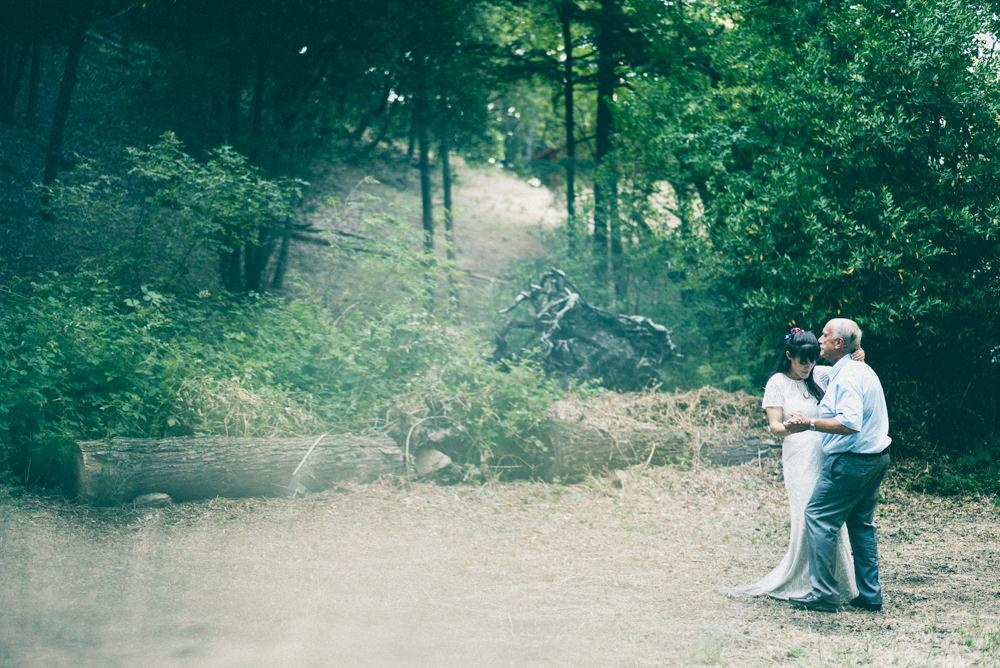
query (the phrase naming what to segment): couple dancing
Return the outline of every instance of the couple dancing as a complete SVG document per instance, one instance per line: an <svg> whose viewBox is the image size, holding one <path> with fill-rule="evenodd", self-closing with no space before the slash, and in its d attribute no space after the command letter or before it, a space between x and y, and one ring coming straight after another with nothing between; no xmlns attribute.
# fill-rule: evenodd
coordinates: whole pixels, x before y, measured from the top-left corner
<svg viewBox="0 0 1000 668"><path fill-rule="evenodd" d="M828 321L818 341L813 334L794 327L785 338L785 347L777 369L766 385L763 401L771 431L784 437L782 448L783 473L789 499L791 536L787 553L777 567L757 583L725 591L731 596L745 597L768 595L803 609L830 612L839 610L843 601L867 611L880 611L883 600L877 561L876 532L873 519L879 488L889 463L888 419L884 395L878 376L864 362L860 329L852 320L839 318ZM819 356L834 366L816 366Z"/></svg>

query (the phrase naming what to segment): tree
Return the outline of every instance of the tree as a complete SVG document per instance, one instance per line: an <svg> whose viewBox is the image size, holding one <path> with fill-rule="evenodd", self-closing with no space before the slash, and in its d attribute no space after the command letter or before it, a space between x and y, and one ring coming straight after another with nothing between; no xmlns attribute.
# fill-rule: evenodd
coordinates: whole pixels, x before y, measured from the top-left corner
<svg viewBox="0 0 1000 668"><path fill-rule="evenodd" d="M433 212L431 168L431 147L433 138L437 138L442 160L447 251L449 258L453 257L451 241L452 210L450 152L461 140L483 131L484 115L489 82L488 67L492 49L481 4L456 0L435 0L431 2L404 3L395 26L398 33L394 39L401 54L395 66L400 92L412 102L412 116L419 167L425 252L430 256L434 253L435 226Z"/></svg>
<svg viewBox="0 0 1000 668"><path fill-rule="evenodd" d="M941 0L931 3L881 0L865 4L833 5L787 3L778 10L741 2L718 46L717 61L724 64L718 84L681 99L681 105L659 104L670 89L660 82L639 89L648 99L634 103L630 128L643 130L639 140L652 149L641 158L654 174L678 184L698 184L706 211L687 240L698 246L703 275L732 310L731 315L758 348L792 323L819 329L826 318L841 315L855 318L869 335L864 344L888 388L900 445L973 443L996 430L996 392L969 393L970 387L995 388L1000 381L992 333L998 330L1000 167L994 149L1000 139L999 60L977 48L981 34L997 34L996 17L960 2Z"/></svg>
<svg viewBox="0 0 1000 668"><path fill-rule="evenodd" d="M47 204L53 217L61 222L65 239L53 239L53 243L74 243L101 257L101 264L124 285L179 284L192 280L198 285L197 268L207 254L216 255L219 283L230 292L264 292L268 273L283 270L272 263L282 235L308 242L321 243L311 227L297 222L295 208L301 198L304 183L290 178L268 179L230 146L214 149L203 162L191 157L174 134L166 133L157 143L146 148L129 148L127 176L102 175L97 164L85 162L73 183L55 182L48 190Z"/></svg>
<svg viewBox="0 0 1000 668"><path fill-rule="evenodd" d="M79 64L87 31L95 11L97 0L82 0L76 5L70 41L63 69L62 77L53 115L42 180L43 184L52 184L58 173L63 139L73 93L77 80Z"/></svg>

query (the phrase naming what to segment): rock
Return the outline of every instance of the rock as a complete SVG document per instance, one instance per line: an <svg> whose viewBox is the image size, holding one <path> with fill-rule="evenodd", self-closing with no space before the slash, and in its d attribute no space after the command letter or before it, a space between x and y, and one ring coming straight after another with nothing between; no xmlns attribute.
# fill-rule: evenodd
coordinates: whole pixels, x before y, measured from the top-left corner
<svg viewBox="0 0 1000 668"><path fill-rule="evenodd" d="M418 476L428 476L448 467L452 464L452 459L445 454L433 448L423 448L415 455L414 462L415 471Z"/></svg>
<svg viewBox="0 0 1000 668"><path fill-rule="evenodd" d="M137 508L153 508L164 507L173 503L172 499L168 494L162 493L151 493L138 496L133 501L133 505Z"/></svg>

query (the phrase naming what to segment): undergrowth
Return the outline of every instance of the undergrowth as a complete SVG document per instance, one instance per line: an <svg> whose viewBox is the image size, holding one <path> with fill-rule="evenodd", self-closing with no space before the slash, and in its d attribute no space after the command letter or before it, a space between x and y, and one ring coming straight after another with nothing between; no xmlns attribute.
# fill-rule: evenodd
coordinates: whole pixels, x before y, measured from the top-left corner
<svg viewBox="0 0 1000 668"><path fill-rule="evenodd" d="M70 438L143 437L208 434L233 436L309 434L327 430L360 431L385 427L389 409L403 405L428 412L447 404L449 418L476 437L467 441L468 450L450 453L458 461L480 466L507 456L531 465L543 455L536 431L545 409L558 392L534 365L514 362L506 373L490 364L484 345L445 316L411 303L360 310L347 318L306 295L290 299L253 294L239 296L227 293L171 294L144 287L136 291L114 283L95 271L71 275L49 274L32 281L10 281L0 296L0 468L23 473L31 469L40 477L54 445Z"/></svg>

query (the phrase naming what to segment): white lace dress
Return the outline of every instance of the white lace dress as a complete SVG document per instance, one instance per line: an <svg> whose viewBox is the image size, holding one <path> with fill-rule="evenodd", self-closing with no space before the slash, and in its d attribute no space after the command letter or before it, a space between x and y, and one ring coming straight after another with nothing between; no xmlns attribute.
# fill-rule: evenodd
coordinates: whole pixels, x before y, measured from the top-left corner
<svg viewBox="0 0 1000 668"><path fill-rule="evenodd" d="M747 597L767 595L780 599L803 596L811 591L804 512L820 475L824 460L821 444L822 435L812 430L786 436L782 444L783 475L788 496L790 516L790 536L787 552L775 568L755 584L724 590L730 596ZM810 394L804 381L796 381L780 372L770 378L766 386L762 405L765 409L769 407L781 407L786 418L795 412L811 417L818 416L818 403ZM846 528L841 529L839 540L836 573L840 596L846 600L854 598L857 594L850 544ZM829 382L830 367L816 366L813 375L819 387L824 390Z"/></svg>

